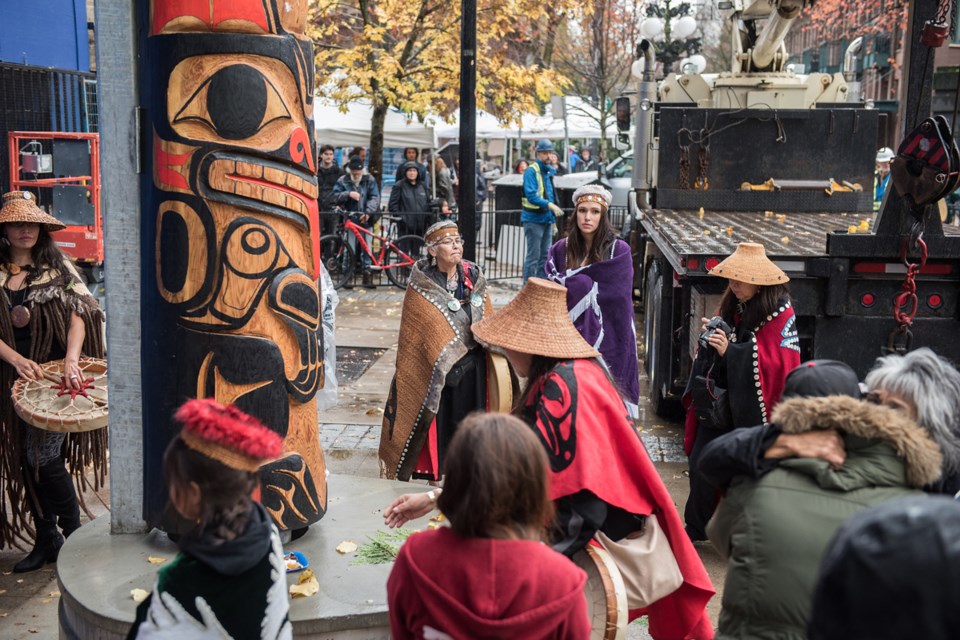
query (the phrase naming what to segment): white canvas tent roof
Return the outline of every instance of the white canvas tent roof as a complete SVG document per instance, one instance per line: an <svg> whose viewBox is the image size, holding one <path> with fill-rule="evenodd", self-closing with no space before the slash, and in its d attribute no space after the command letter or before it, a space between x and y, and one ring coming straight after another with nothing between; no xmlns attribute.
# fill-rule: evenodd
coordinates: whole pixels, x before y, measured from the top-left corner
<svg viewBox="0 0 960 640"><path fill-rule="evenodd" d="M553 118L548 107L546 115L542 116L531 114L523 115L520 128L514 124L507 126L500 124L493 115L481 109L477 109L476 130L477 139L492 139L515 138L521 134L525 138L562 138L564 134L564 118ZM579 97L566 97L568 138L600 138L599 110ZM451 124L440 124L436 126L435 131L438 138L449 139L459 139L459 109L455 114ZM612 138L617 135L614 114L608 114L607 138Z"/></svg>
<svg viewBox="0 0 960 640"><path fill-rule="evenodd" d="M317 145L330 144L336 147L369 146L372 114L372 107L368 101L359 101L348 104L348 112L341 112L337 105L316 98L314 105L314 115ZM387 113L384 128L384 147L405 147L432 148L436 147L433 127L408 119L405 115L391 108Z"/></svg>

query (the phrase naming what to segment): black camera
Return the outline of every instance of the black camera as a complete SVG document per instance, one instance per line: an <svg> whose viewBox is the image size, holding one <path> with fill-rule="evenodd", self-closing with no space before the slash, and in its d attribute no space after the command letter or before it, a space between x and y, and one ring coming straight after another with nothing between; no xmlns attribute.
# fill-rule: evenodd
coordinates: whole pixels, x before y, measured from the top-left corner
<svg viewBox="0 0 960 640"><path fill-rule="evenodd" d="M708 341L709 337L717 331L720 331L727 335L732 334L732 328L719 316L714 316L709 321L699 339L699 345L705 349L709 347Z"/></svg>

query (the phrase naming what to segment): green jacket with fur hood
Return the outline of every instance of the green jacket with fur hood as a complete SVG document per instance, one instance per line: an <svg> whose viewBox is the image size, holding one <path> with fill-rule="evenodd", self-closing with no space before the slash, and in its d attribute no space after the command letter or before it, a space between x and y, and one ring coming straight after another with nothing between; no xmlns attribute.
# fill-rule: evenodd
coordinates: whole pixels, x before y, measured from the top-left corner
<svg viewBox="0 0 960 640"><path fill-rule="evenodd" d="M718 507L707 529L711 542L728 561L717 639L803 639L821 556L838 527L850 516L865 508L901 496L920 493L919 488L939 478L942 461L940 450L923 428L899 411L844 396L813 398L794 398L781 402L772 417L786 434L833 428L840 430L848 456L840 469L834 470L824 460L795 458L782 460L778 468L759 479L737 478Z"/></svg>

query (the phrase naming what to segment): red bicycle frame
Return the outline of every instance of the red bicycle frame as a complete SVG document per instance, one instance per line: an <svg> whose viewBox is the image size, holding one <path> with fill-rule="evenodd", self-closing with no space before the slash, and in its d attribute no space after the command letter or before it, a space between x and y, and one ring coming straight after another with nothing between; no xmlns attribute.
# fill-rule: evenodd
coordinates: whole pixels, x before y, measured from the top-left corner
<svg viewBox="0 0 960 640"><path fill-rule="evenodd" d="M352 232L357 239L358 244L373 262L372 269L385 270L400 267L410 267L417 261L390 241L385 235L381 236L376 235L370 230L346 218L344 222L344 231ZM384 259L388 248L393 248L404 261L384 265ZM374 254L363 235L378 239L380 243L379 255Z"/></svg>

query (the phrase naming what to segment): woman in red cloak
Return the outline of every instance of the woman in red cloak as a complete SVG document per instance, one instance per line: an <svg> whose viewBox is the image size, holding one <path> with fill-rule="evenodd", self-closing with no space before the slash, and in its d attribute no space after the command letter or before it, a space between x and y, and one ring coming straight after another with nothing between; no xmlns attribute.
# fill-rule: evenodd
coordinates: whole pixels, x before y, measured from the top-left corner
<svg viewBox="0 0 960 640"><path fill-rule="evenodd" d="M764 424L781 397L787 374L800 364L800 350L795 317L787 287L788 276L767 257L762 244L741 243L733 254L709 271L710 275L726 278L728 283L717 314L727 324L727 328L703 334L683 399L687 411L684 446L689 459L690 494L684 512L687 533L693 541L707 540L705 529L717 503L715 489L701 475L698 468L700 453L709 442L732 429ZM707 330L708 319L702 318L702 329ZM724 399L718 390L727 390Z"/></svg>
<svg viewBox="0 0 960 640"><path fill-rule="evenodd" d="M548 455L551 470L550 495L556 509L555 526L551 532L552 547L568 556L599 539L621 543L638 535L654 516L668 543L672 569L679 571L678 587L642 608L631 606L630 619L649 614L649 630L655 640L712 640L714 633L705 608L714 591L702 563L685 533L674 504L639 438L629 422L623 400L598 359L599 353L584 340L568 317L565 287L532 277L518 296L500 311L473 326L473 332L480 344L504 351L518 375L528 378L528 387L513 411L533 429ZM387 523L393 527L427 512L431 506L427 497L406 495L396 500L386 511ZM618 567L628 583L630 568L618 563Z"/></svg>

